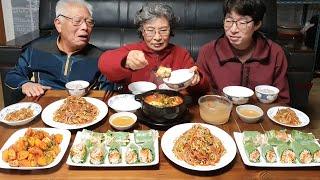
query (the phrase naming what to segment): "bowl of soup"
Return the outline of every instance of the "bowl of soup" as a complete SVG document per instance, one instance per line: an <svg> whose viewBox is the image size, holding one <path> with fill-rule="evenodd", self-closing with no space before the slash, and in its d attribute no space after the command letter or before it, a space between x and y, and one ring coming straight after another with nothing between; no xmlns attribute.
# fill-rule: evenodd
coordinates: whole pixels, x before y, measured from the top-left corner
<svg viewBox="0 0 320 180"><path fill-rule="evenodd" d="M236 108L236 111L238 115L241 120L247 123L255 123L259 121L264 114L263 110L259 107L254 105L246 104L248 105L241 105Z"/></svg>
<svg viewBox="0 0 320 180"><path fill-rule="evenodd" d="M159 122L162 123L175 121L173 120L179 118L184 114L187 109L187 106L185 102L184 97L183 95L176 91L160 89L156 90L154 90L146 92L142 94L138 95L135 96L136 100L140 101L141 103L141 107L142 113L153 121Z"/></svg>
<svg viewBox="0 0 320 180"><path fill-rule="evenodd" d="M270 103L274 102L277 98L278 97L279 89L273 86L267 85L260 85L255 87L255 92L256 96L260 102L265 103Z"/></svg>
<svg viewBox="0 0 320 180"><path fill-rule="evenodd" d="M210 124L216 125L225 124L229 119L231 111L233 106L231 101L225 97L216 95L207 95L200 97L198 100L200 115L201 119Z"/></svg>
<svg viewBox="0 0 320 180"><path fill-rule="evenodd" d="M119 112L110 116L109 121L110 125L114 128L121 131L129 129L135 124L137 120L137 116L133 113L129 112Z"/></svg>

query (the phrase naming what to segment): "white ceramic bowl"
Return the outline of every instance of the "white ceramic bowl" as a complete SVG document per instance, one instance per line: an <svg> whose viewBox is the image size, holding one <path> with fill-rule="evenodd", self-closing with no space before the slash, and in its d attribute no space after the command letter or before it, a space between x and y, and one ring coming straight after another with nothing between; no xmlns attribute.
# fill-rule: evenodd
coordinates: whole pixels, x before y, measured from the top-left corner
<svg viewBox="0 0 320 180"><path fill-rule="evenodd" d="M180 70L175 70L171 72L171 76L168 78L164 78L163 80L166 85L171 88L176 90L180 90L186 88L191 84L194 74L195 73L189 70L191 69L178 69Z"/></svg>
<svg viewBox="0 0 320 180"><path fill-rule="evenodd" d="M71 81L67 83L66 83L65 87L67 88L69 95L76 96L83 96L88 93L89 82L81 80L74 80L76 81Z"/></svg>
<svg viewBox="0 0 320 180"><path fill-rule="evenodd" d="M169 87L164 83L163 83L159 85L158 88L159 89L169 90L178 91Z"/></svg>
<svg viewBox="0 0 320 180"><path fill-rule="evenodd" d="M115 110L117 112L134 112L141 107L141 103L135 100L135 96L131 94L121 94L111 97L108 101L108 106Z"/></svg>
<svg viewBox="0 0 320 180"><path fill-rule="evenodd" d="M129 129L134 125L137 120L137 116L133 113L129 112L119 112L117 113L116 113L110 116L109 121L110 125L114 128L121 131ZM116 118L118 117L129 117L133 120L132 123L125 125L118 125L114 124L115 117Z"/></svg>
<svg viewBox="0 0 320 180"><path fill-rule="evenodd" d="M274 102L277 98L278 97L279 89L273 86L267 85L260 85L255 87L255 92L256 96L260 102L265 103L270 103Z"/></svg>
<svg viewBox="0 0 320 180"><path fill-rule="evenodd" d="M236 105L244 104L248 102L250 97L255 93L250 89L246 87L240 86L228 86L223 88L223 92L227 98L233 102L233 104L238 104Z"/></svg>
<svg viewBox="0 0 320 180"><path fill-rule="evenodd" d="M14 104L6 107L0 111L0 121L11 126L17 126L26 124L30 122L38 115L39 115L42 110L42 108L39 104L31 102L22 102ZM33 110L33 116L29 118L23 120L15 121L9 121L5 120L6 115L10 113L18 110L22 108L29 108Z"/></svg>
<svg viewBox="0 0 320 180"><path fill-rule="evenodd" d="M263 110L259 107L254 105L246 104L248 105L243 105L237 106L236 111L241 120L247 123L255 123L259 121L260 119L264 114ZM254 115L252 111L254 111L258 114ZM246 112L246 114L242 111L245 110Z"/></svg>
<svg viewBox="0 0 320 180"><path fill-rule="evenodd" d="M157 85L151 82L143 81L138 81L136 82L131 83L128 85L128 89L130 90L132 94L139 94L149 91L153 90L157 88Z"/></svg>

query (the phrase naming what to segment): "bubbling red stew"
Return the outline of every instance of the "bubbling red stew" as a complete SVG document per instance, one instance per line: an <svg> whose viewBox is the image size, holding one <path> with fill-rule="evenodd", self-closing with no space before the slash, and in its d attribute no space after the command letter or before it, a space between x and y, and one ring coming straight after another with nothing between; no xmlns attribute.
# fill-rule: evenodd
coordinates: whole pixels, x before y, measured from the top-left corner
<svg viewBox="0 0 320 180"><path fill-rule="evenodd" d="M183 99L181 97L177 96L169 96L165 94L157 93L149 95L146 98L145 96L144 102L150 105L155 106L161 108L167 107L171 107L179 105L183 103Z"/></svg>

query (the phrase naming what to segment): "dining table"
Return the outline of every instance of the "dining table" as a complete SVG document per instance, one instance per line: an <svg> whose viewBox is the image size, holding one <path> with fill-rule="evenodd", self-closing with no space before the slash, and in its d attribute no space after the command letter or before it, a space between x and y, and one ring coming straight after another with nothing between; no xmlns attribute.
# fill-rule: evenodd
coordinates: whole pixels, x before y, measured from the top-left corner
<svg viewBox="0 0 320 180"><path fill-rule="evenodd" d="M67 165L66 162L77 131L81 131L81 129L76 130L71 130L71 139L67 150L63 158L59 164L51 168L35 170L26 170L0 169L0 179L6 180L15 179L211 179L215 178L222 179L320 179L320 167L256 167L248 166L244 164L238 149L235 157L229 164L222 168L210 171L198 171L186 169L177 165L165 156L161 149L160 141L165 131L164 129L159 130L159 163L153 166L135 167L76 167ZM261 120L257 123L249 124L242 121L238 116L235 110L236 105L234 105L227 123L215 126L222 129L232 137L234 132L242 132L246 130L251 130L263 132L274 129L287 129L292 130L293 128L284 127L270 120L267 115L267 110L271 107L282 104L277 103L265 104L261 103L254 97L250 99L249 104L254 104L263 109L264 114ZM11 126L1 123L0 128L1 137L0 139L1 148L9 137L17 130L30 127L34 128L45 127L49 127L44 123L39 115L32 121L26 125L18 126ZM43 109L50 104L58 100L68 97L67 91L63 90L48 90L41 97L35 98L25 97L21 102L35 102L41 105ZM92 131L103 132L110 130L116 131L109 125L108 118L116 112L109 108L108 113L103 120L93 125L85 128ZM312 132L318 138L320 138L320 119L314 119L312 114L308 114L310 122L306 127L294 128L305 132ZM205 123L200 116L198 103L195 99L194 102L190 104L188 108L190 115L188 121L194 123ZM97 98L107 103L106 94L111 94L101 90L92 90L85 96ZM143 130L151 129L148 126L142 123L138 121L129 131L133 131L134 129Z"/></svg>

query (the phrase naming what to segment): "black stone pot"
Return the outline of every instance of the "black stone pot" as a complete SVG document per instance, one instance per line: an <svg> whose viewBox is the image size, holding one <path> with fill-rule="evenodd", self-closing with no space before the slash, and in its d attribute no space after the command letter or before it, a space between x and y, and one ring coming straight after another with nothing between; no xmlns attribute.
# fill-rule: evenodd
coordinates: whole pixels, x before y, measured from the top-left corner
<svg viewBox="0 0 320 180"><path fill-rule="evenodd" d="M158 90L154 90L146 92L142 94L136 95L135 98L136 100L141 102L141 108L144 115L153 120L157 122L163 123L168 122L168 123L173 121L183 116L187 109L187 105L186 100L182 94L176 91L169 90L157 89ZM180 104L175 106L169 107L164 107L162 108L151 105L145 102L144 100L146 97L155 93L164 94L165 94L169 96L178 96L182 98L184 102Z"/></svg>

